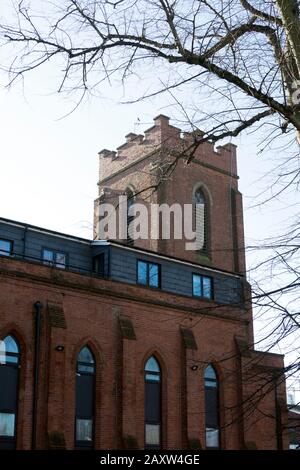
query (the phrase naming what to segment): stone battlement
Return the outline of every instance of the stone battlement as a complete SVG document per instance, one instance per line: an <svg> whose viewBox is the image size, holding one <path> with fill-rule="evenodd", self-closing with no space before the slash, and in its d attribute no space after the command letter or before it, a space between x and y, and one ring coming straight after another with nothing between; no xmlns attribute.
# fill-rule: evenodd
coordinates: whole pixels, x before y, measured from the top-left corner
<svg viewBox="0 0 300 470"><path fill-rule="evenodd" d="M100 181L112 176L120 170L148 156L154 155L163 148L172 149L184 153L194 143L195 135L200 136L204 135L203 131L187 132L183 132L181 129L169 124L170 118L162 114L154 118L154 125L141 134L130 133L125 136L126 142L119 146L116 151L104 149L99 152L100 165L99 166L99 181ZM208 141L199 145L195 153L195 158L206 164L230 173L235 175L237 174L236 155L236 145L229 143L222 146L215 147L213 143Z"/></svg>

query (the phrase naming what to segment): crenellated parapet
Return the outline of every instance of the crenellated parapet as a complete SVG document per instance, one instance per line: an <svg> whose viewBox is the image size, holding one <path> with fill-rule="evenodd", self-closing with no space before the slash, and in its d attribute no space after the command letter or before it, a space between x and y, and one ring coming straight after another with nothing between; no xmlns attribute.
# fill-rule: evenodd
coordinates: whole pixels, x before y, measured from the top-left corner
<svg viewBox="0 0 300 470"><path fill-rule="evenodd" d="M115 151L104 149L99 152L99 182L114 175L125 168L147 157L151 157L160 151L165 148L178 152L182 152L183 157L189 156L189 149L193 144L197 140L205 135L202 131L184 132L179 128L169 124L170 118L162 114L154 118L154 125L141 134L130 133L125 136L126 141L121 145ZM222 146L215 147L214 143L207 141L199 145L194 154L194 158L206 164L235 175L237 174L236 155L236 147L233 143L228 143Z"/></svg>

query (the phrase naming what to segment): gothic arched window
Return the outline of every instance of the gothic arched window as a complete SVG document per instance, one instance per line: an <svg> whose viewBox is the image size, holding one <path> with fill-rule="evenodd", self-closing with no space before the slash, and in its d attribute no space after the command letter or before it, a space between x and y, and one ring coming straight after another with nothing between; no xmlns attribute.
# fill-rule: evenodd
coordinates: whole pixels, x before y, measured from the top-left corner
<svg viewBox="0 0 300 470"><path fill-rule="evenodd" d="M206 436L206 448L218 449L220 446L220 440L219 417L219 388L217 375L215 370L212 365L208 365L205 370L204 376L205 384L205 414Z"/></svg>
<svg viewBox="0 0 300 470"><path fill-rule="evenodd" d="M19 368L20 358L20 349L17 341L13 336L9 335L4 338L0 343L0 449L14 449L16 445L16 427L17 419L18 397Z"/></svg>
<svg viewBox="0 0 300 470"><path fill-rule="evenodd" d="M147 361L144 369L145 379L145 448L150 449L159 449L161 445L161 369L159 364L155 357L151 356Z"/></svg>
<svg viewBox="0 0 300 470"><path fill-rule="evenodd" d="M200 186L199 188L195 190L193 197L194 213L194 226L197 236L197 249L204 254L208 255L209 249L208 250L209 240L208 241L209 233L209 214L208 201L203 191Z"/></svg>
<svg viewBox="0 0 300 470"><path fill-rule="evenodd" d="M84 346L80 351L77 358L76 389L76 404L75 431L76 447L85 447L92 448L94 443L94 432L95 410L95 381L96 365L94 357L88 346Z"/></svg>

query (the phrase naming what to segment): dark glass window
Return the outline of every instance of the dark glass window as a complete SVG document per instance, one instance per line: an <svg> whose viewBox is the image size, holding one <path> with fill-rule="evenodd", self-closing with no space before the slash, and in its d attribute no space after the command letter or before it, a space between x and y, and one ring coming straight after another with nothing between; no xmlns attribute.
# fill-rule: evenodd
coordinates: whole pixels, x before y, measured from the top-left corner
<svg viewBox="0 0 300 470"><path fill-rule="evenodd" d="M146 363L144 371L145 375L145 449L159 449L161 446L161 370L159 364L154 356L151 356Z"/></svg>
<svg viewBox="0 0 300 470"><path fill-rule="evenodd" d="M16 444L16 422L18 398L19 365L20 359L20 351L18 343L13 336L9 335L4 338L0 343L0 449L14 449Z"/></svg>
<svg viewBox="0 0 300 470"><path fill-rule="evenodd" d="M101 253L93 258L93 272L100 276L104 276L105 270L104 271L105 263L105 258L104 253Z"/></svg>
<svg viewBox="0 0 300 470"><path fill-rule="evenodd" d="M208 299L213 299L213 279L210 277L197 274L193 274L193 296Z"/></svg>
<svg viewBox="0 0 300 470"><path fill-rule="evenodd" d="M201 188L198 188L194 194L194 224L197 235L197 239L198 249L204 254L208 254L208 207L207 203L206 198Z"/></svg>
<svg viewBox="0 0 300 470"><path fill-rule="evenodd" d="M76 405L75 428L75 437L76 447L93 448L94 442L94 425L95 403L95 378L96 368L94 356L89 348L86 346L81 349L78 355L77 362L76 387Z"/></svg>
<svg viewBox="0 0 300 470"><path fill-rule="evenodd" d="M206 448L219 449L220 447L220 440L219 417L219 398L218 381L216 372L212 365L208 365L205 370L204 378L205 380L205 410L206 432Z"/></svg>
<svg viewBox="0 0 300 470"><path fill-rule="evenodd" d="M13 242L8 240L0 239L0 255L5 256L9 256L12 254L13 248Z"/></svg>
<svg viewBox="0 0 300 470"><path fill-rule="evenodd" d="M44 264L57 267L57 268L64 269L66 268L66 261L67 255L63 252L57 251L49 249L43 249L43 251L42 255Z"/></svg>
<svg viewBox="0 0 300 470"><path fill-rule="evenodd" d="M137 283L140 284L151 287L158 288L160 287L160 265L158 264L144 261L138 260L137 269Z"/></svg>

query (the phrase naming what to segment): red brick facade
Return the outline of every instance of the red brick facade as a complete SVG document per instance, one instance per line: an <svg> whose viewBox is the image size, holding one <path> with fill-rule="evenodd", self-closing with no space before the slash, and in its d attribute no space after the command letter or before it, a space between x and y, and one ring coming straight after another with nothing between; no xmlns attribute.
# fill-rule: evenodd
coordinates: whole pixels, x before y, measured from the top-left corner
<svg viewBox="0 0 300 470"><path fill-rule="evenodd" d="M275 381L284 363L281 355L259 353L253 350L252 316L250 307L227 306L157 290L70 272L7 257L0 257L0 339L11 333L20 343L21 355L17 425L17 449L30 449L32 428L34 345L34 304L39 300L42 304L41 347L37 402L37 449L60 447L74 449L76 359L81 346L89 345L96 359L95 436L94 445L95 449L120 449L128 447L144 448L144 368L146 360L153 354L159 362L162 374L162 448L169 449L205 448L205 413L204 370L208 363L214 365L219 381L219 401L220 439L222 449L242 449L249 448L268 449L287 448L287 436L281 432L286 419L285 404L285 386L281 378L275 388ZM194 261L200 261L223 270L244 272L242 204L237 188L235 146L223 146L217 154L209 143L198 149L200 163L187 166L181 161L172 176L151 198L168 202L190 202L193 188L200 182L205 184L212 196L211 213L211 258L205 260L194 252L185 253L182 242L140 242L143 247ZM113 161L111 155L101 153L100 191L105 185L123 192L129 184L137 190L151 177L146 170L158 153L128 169L123 166L145 155L145 145L157 145L166 129L170 136L170 142L178 145L179 130L170 126L166 117L158 117L155 126L146 133L147 144L138 136L120 149L120 156ZM185 329L192 331L195 343L192 347L184 341L183 333ZM135 335L126 335L120 325L124 319L129 321ZM232 211L232 188L236 198L236 215ZM56 346L63 346L63 351L58 351ZM249 288L245 285L245 297ZM239 247L234 247L235 239Z"/></svg>
<svg viewBox="0 0 300 470"><path fill-rule="evenodd" d="M17 442L18 449L31 449L33 349L34 340L33 305L37 300L43 302L42 344L38 402L38 448L47 448L47 436L54 432L63 432L68 450L74 448L75 388L76 357L81 346L88 344L95 355L97 364L96 395L96 422L95 445L97 449L111 449L122 448L128 436L134 437L141 449L144 444L144 376L143 368L146 358L155 353L162 367L163 415L163 447L167 449L187 449L190 442L198 440L204 448L204 394L203 373L205 365L211 361L219 372L220 388L221 443L223 449L240 449L253 442L261 449L276 449L276 420L264 416L256 407L271 415L275 414L274 386L264 388L265 398L257 404L255 393L252 403L247 401L253 389L257 392L257 374L262 373L261 387L267 376L263 366L267 364L272 370L282 366L282 357L274 355L264 355L239 350L235 338L248 338L248 320L241 318L241 312L234 312L230 309L221 309L204 314L198 300L186 299L165 293L157 293L145 288L123 285L109 281L94 279L70 273L57 273L48 268L11 260L0 259L1 287L0 319L1 323L0 337L12 332L21 344L21 358ZM47 305L51 302L63 306L66 328L51 327ZM137 340L122 339L119 323L120 315L131 318ZM197 350L185 349L181 336L181 327L192 328L198 346ZM281 384L279 393L283 402L285 390ZM54 350L59 344L65 347L63 352ZM245 408L245 420L242 419L242 408ZM198 366L197 370L190 369L194 365ZM250 360L252 368L246 366Z"/></svg>

